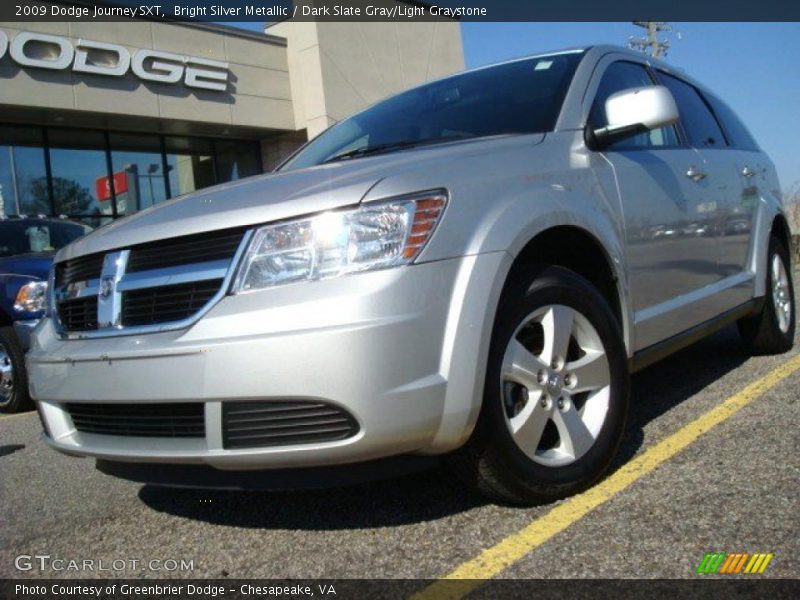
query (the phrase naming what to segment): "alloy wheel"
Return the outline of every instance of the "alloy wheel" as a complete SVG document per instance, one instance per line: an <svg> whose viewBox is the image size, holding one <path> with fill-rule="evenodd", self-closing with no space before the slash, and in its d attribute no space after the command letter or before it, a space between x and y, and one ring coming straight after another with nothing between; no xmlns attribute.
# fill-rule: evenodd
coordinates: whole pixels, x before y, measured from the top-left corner
<svg viewBox="0 0 800 600"><path fill-rule="evenodd" d="M516 444L529 458L542 465L556 467L571 464L588 452L600 434L609 408L611 374L606 351L595 328L581 313L566 305L548 305L538 309L524 319L510 339L504 357L501 374L502 395L507 426Z"/></svg>
<svg viewBox="0 0 800 600"><path fill-rule="evenodd" d="M14 390L14 378L13 365L10 354L4 345L0 342L0 407L8 405L13 398Z"/></svg>
<svg viewBox="0 0 800 600"><path fill-rule="evenodd" d="M780 255L776 253L772 256L770 272L771 270L772 298L780 331L785 334L789 331L792 313L792 301L787 270Z"/></svg>

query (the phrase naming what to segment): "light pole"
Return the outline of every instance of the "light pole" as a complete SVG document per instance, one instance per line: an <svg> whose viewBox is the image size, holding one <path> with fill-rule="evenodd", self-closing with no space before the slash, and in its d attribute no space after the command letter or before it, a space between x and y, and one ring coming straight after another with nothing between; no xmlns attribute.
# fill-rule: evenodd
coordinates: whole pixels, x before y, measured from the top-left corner
<svg viewBox="0 0 800 600"><path fill-rule="evenodd" d="M155 204L153 182L153 178L161 166L156 163L152 163L148 166L147 173L147 177L149 181L149 185L151 197L151 204Z"/></svg>
<svg viewBox="0 0 800 600"><path fill-rule="evenodd" d="M628 47L645 53L649 52L654 58L661 58L666 56L670 48L670 43L668 40L660 41L658 37L659 32L670 32L673 28L666 22L653 22L635 21L633 24L646 30L646 38L639 38L629 37Z"/></svg>
<svg viewBox="0 0 800 600"><path fill-rule="evenodd" d="M9 159L10 167L14 198L14 203L16 214L20 216L21 211L17 176L14 151L14 146L9 146Z"/></svg>

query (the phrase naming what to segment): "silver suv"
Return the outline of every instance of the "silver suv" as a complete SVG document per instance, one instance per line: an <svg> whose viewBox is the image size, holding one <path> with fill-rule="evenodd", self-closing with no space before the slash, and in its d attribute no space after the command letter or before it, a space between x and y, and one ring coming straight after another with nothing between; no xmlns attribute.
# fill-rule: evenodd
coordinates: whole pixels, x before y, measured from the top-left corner
<svg viewBox="0 0 800 600"><path fill-rule="evenodd" d="M67 454L96 457L104 472L167 484L249 487L299 467L328 467L404 455L446 455L467 482L495 498L517 503L549 501L586 489L606 471L621 438L628 408L629 374L735 320L751 353L779 353L792 347L795 325L788 230L774 167L730 108L703 86L666 64L616 47L594 47L520 59L447 77L397 95L333 126L289 158L276 172L175 199L104 227L60 251L51 278L50 316L39 325L29 357L31 395L37 400L48 445Z"/></svg>

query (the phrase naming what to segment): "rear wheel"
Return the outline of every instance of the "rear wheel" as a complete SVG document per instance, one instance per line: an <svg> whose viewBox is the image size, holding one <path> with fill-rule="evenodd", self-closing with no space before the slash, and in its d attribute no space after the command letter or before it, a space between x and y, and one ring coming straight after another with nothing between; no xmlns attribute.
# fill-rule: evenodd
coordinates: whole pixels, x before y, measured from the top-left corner
<svg viewBox="0 0 800 600"><path fill-rule="evenodd" d="M24 352L16 334L12 327L0 327L0 412L18 412L34 408L27 392L27 381L24 362Z"/></svg>
<svg viewBox="0 0 800 600"><path fill-rule="evenodd" d="M583 278L565 269L549 267L520 278L513 287L505 292L498 311L490 352L483 406L473 437L454 457L462 477L483 493L506 502L525 504L550 501L576 493L588 487L606 471L623 433L628 401L627 363L616 318L603 297Z"/></svg>
<svg viewBox="0 0 800 600"><path fill-rule="evenodd" d="M795 302L793 285L790 268L790 258L789 251L780 239L773 235L769 244L766 287L767 291L763 307L756 315L740 320L738 324L741 336L749 352L754 355L763 355L783 353L792 348L795 331Z"/></svg>

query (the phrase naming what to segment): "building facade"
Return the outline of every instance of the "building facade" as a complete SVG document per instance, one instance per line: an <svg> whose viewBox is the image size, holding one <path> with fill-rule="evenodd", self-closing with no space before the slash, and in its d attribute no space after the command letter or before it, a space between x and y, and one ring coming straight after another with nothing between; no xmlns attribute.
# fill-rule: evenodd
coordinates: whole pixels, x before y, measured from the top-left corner
<svg viewBox="0 0 800 600"><path fill-rule="evenodd" d="M0 22L0 215L27 214L67 215L95 227L163 201L208 186L268 171L305 141L346 116L394 92L463 69L460 29L457 22L415 23L276 23L260 34L224 26L147 20L124 22Z"/></svg>

